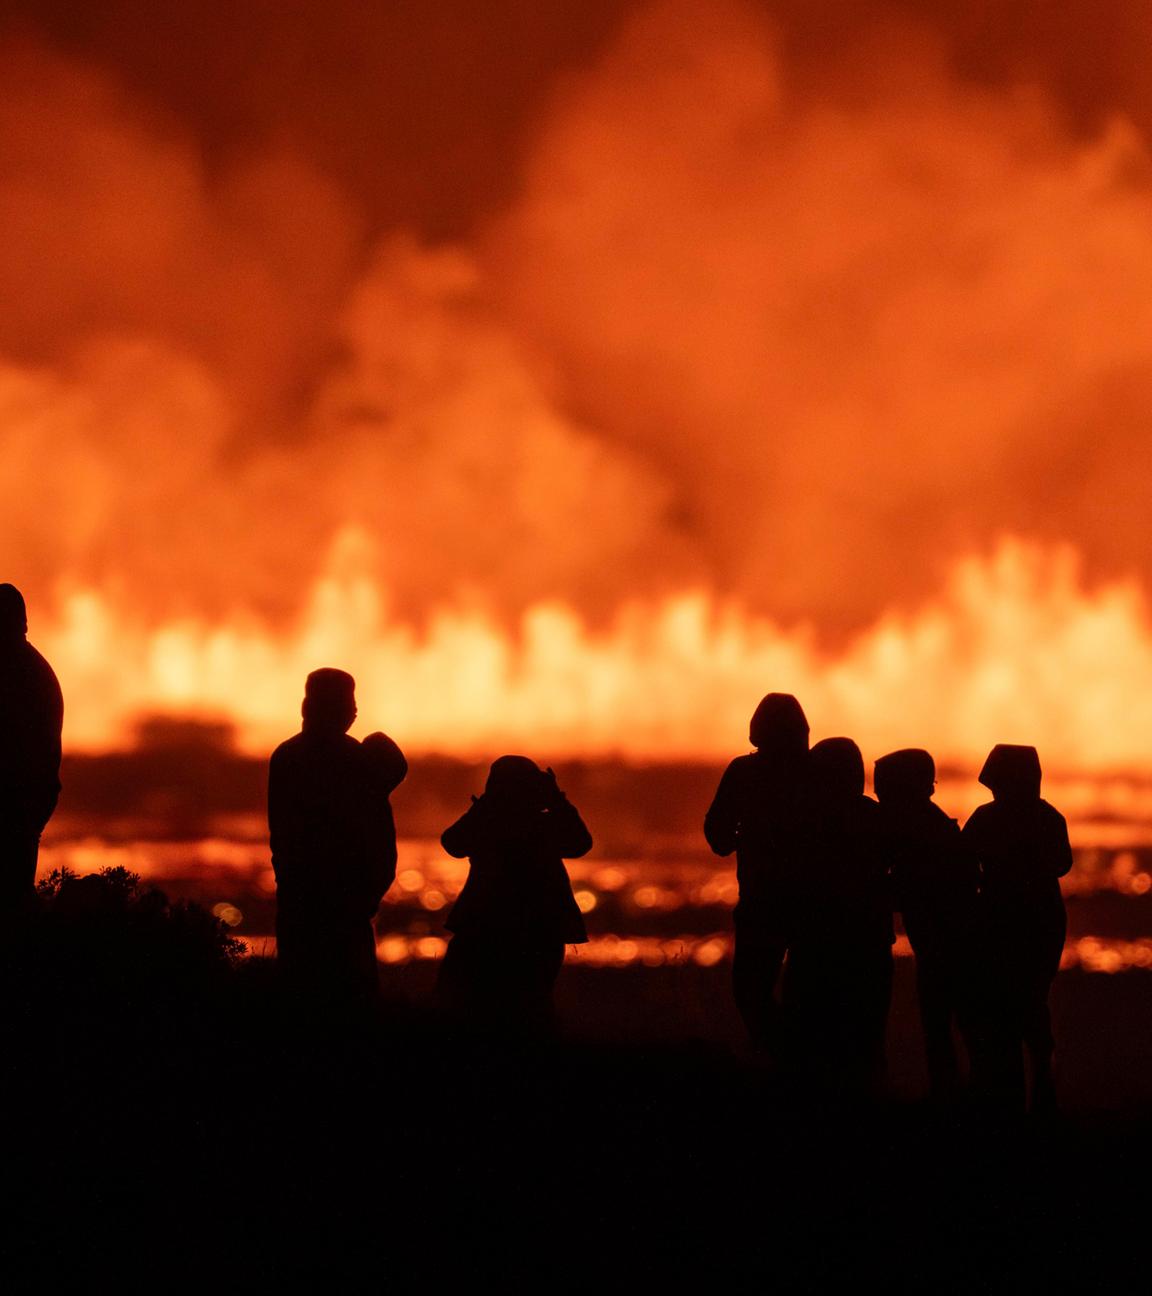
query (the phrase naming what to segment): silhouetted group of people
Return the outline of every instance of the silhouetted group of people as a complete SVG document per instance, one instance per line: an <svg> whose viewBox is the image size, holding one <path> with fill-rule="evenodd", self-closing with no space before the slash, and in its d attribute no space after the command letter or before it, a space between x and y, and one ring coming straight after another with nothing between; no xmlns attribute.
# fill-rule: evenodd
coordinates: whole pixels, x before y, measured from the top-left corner
<svg viewBox="0 0 1152 1296"><path fill-rule="evenodd" d="M716 855L736 855L739 897L734 916L733 995L754 1046L807 1084L863 1092L881 1075L893 969L894 915L899 913L916 958L916 980L929 1076L935 1094L953 1094L962 1080L955 1039L963 1041L975 1089L1008 1107L1024 1105L1027 1054L1032 1109L1051 1107L1053 1039L1047 1001L1064 946L1065 914L1058 880L1073 864L1065 820L1041 796L1041 768L1034 747L995 746L979 776L994 798L974 811L962 829L934 803L935 765L928 751L909 749L887 754L874 764L875 800L865 794L864 758L853 740L836 736L809 746L809 724L796 697L772 692L758 705L749 726L753 751L728 765L704 821L705 838ZM397 744L380 732L358 741L347 734L357 715L354 678L339 669L320 669L307 676L300 732L274 751L269 769L268 816L277 894L276 946L284 981L295 992L332 1003L372 1002L378 991L373 918L397 871L396 831L389 799L409 768ZM469 876L445 923L452 936L439 973L438 995L446 1011L484 1027L543 1028L566 946L588 940L563 861L589 852L593 839L552 774L524 756L506 755L493 762L484 791L440 839L449 856L469 859ZM0 584L0 921L12 918L33 895L39 840L60 792L62 697L52 668L27 641L26 609L18 589Z"/></svg>
<svg viewBox="0 0 1152 1296"><path fill-rule="evenodd" d="M962 1040L977 1091L1003 1105L1023 1105L1027 1051L1033 1110L1051 1106L1053 1041L1046 999L1063 947L1065 917L1058 880L1073 863L1065 821L1040 795L1040 763L1033 747L995 746L979 777L994 796L962 828L933 802L936 769L929 752L910 748L883 756L874 767L875 799L866 795L864 758L853 740L836 736L809 746L809 723L794 696L769 693L757 707L749 729L754 751L730 762L705 818L704 835L715 854L736 854L739 900L735 910L734 996L754 1046L809 1086L864 1093L881 1077L893 972L894 914L900 915L916 958L917 990L929 1074L934 1094L953 1095L962 1082L956 1039ZM305 991L376 993L372 918L396 871L396 840L388 797L407 773L403 754L381 733L357 742L346 734L356 714L353 679L341 671L320 670L307 677L301 733L276 749L270 768L269 819L278 892L277 949L287 979ZM469 860L469 876L445 924L452 936L437 981L440 1002L452 1015L484 1028L545 1026L565 947L588 939L564 864L591 849L592 836L551 773L524 756L508 755L493 762L484 791L440 839L448 855Z"/></svg>
<svg viewBox="0 0 1152 1296"><path fill-rule="evenodd" d="M929 1074L934 1094L952 1095L961 1083L955 1036L965 1044L974 1088L989 1102L1012 1108L1025 1105L1025 1051L1031 1066L1030 1108L1051 1108L1053 1040L1047 1001L1064 944L1065 914L1058 880L1073 864L1064 818L1041 797L1041 767L1034 747L997 745L978 776L994 798L974 811L962 829L933 802L936 768L928 751L906 748L878 759L874 772L875 800L865 795L865 766L858 746L847 737L827 738L808 749L809 728L801 706L792 695L770 694L758 705L749 730L754 753L736 758L726 770L705 820L705 836L717 855L736 853L739 897L735 912L734 994L753 1043L808 1083L843 1090L866 1090L882 1073L886 1022L892 983L893 914L900 913L916 959L917 989Z"/></svg>

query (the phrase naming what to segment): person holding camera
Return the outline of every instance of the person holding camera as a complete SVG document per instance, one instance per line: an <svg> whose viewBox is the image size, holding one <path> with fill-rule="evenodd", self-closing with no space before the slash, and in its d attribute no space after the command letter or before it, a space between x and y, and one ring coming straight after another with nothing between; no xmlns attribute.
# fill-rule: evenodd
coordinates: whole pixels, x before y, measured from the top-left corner
<svg viewBox="0 0 1152 1296"><path fill-rule="evenodd" d="M469 859L469 876L445 924L452 936L439 973L438 993L443 1005L453 1015L482 1028L542 1029L550 1022L553 990L568 944L586 943L586 931L563 860L586 855L593 841L578 812L559 789L552 769L542 770L528 757L506 754L492 763L483 795L475 797L468 811L442 834L441 843L450 856Z"/></svg>

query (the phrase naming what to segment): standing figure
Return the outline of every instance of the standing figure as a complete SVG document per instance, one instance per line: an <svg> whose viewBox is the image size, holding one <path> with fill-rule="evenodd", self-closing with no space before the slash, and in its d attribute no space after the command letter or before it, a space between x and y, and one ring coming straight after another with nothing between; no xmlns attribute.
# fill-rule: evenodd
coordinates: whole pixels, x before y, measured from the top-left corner
<svg viewBox="0 0 1152 1296"><path fill-rule="evenodd" d="M1031 1064L1031 1110L1050 1110L1055 1102L1052 1068L1054 1045L1048 1002L1049 990L1058 970L1066 932L1066 914L1058 879L1070 871L1073 860L1065 818L1041 797L1041 766L1034 747L1002 744L992 748L978 779L993 792L993 801L977 808L963 827L963 840L979 865L981 877L981 915L989 958L983 1008L997 1095L1016 1109L1027 1105L1022 1051L1026 1050Z"/></svg>
<svg viewBox="0 0 1152 1296"><path fill-rule="evenodd" d="M890 888L877 803L864 794L864 764L859 748L851 739L840 737L820 741L810 751L807 807L790 882L790 934L782 1000L796 1069L802 1079L828 1090L863 1094L881 1078L885 1030L891 990L893 933Z"/></svg>
<svg viewBox="0 0 1152 1296"><path fill-rule="evenodd" d="M543 771L526 756L506 755L492 763L483 795L441 837L442 846L450 856L469 859L469 876L445 923L452 936L439 974L438 993L448 1011L479 1026L536 1030L550 1023L553 985L563 963L565 944L586 943L587 935L563 860L585 855L593 841L579 814L558 787L552 769Z"/></svg>
<svg viewBox="0 0 1152 1296"><path fill-rule="evenodd" d="M713 852L721 857L736 853L739 896L734 913L735 943L732 974L735 1001L753 1045L774 1050L779 1044L778 1010L774 994L788 943L788 918L783 880L789 869L804 798L809 726L798 700L790 694L771 693L763 698L751 719L749 737L755 752L735 758L726 769L704 821L704 834Z"/></svg>
<svg viewBox="0 0 1152 1296"><path fill-rule="evenodd" d="M350 1000L375 997L378 987L372 920L396 870L395 829L388 797L407 773L407 764L397 745L382 734L372 734L361 743L346 733L356 717L355 680L343 671L324 668L307 676L300 733L280 745L272 755L269 772L268 811L273 866L277 885L277 957L286 981L296 991L322 999Z"/></svg>
<svg viewBox="0 0 1152 1296"><path fill-rule="evenodd" d="M55 808L59 796L63 702L60 686L50 665L27 640L27 618L24 597L12 584L0 584L0 918L16 915L33 896L40 837Z"/></svg>
<svg viewBox="0 0 1152 1296"><path fill-rule="evenodd" d="M902 749L878 759L874 767L874 787L880 806L884 848L890 862L894 901L915 954L918 1001L931 1090L936 1097L949 1097L958 1089L960 1071L953 1038L953 1023L960 1028L971 1051L973 980L977 950L978 869L962 844L959 825L932 801L937 771L930 753L920 749Z"/></svg>

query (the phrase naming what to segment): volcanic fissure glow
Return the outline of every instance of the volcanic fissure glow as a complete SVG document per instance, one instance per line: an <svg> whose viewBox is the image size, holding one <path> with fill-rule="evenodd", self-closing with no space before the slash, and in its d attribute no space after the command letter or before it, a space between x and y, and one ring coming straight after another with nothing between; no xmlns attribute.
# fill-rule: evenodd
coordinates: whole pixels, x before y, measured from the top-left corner
<svg viewBox="0 0 1152 1296"><path fill-rule="evenodd" d="M699 591L625 605L607 630L591 631L571 608L559 603L532 605L513 629L481 612L444 608L421 634L390 616L385 595L363 570L370 563L366 538L348 534L338 545L300 620L288 633L273 636L255 624L182 621L151 627L120 618L96 592L77 591L63 599L64 618L41 639L60 672L69 698L68 732L72 746L105 746L137 713L153 710L232 717L245 746L260 751L289 725L304 674L318 663L339 664L356 674L364 726L383 725L411 747L474 753L527 746L570 754L624 754L641 758L723 756L742 744L751 706L766 688L794 691L804 699L820 733L851 732L872 752L914 743L931 745L941 757L976 762L995 739L1038 742L1052 766L1101 769L1140 766L1152 726L1152 640L1144 598L1134 583L1084 590L1071 552L1048 553L1006 540L991 560L957 564L942 595L913 613L886 616L835 655L822 654L809 630L787 631Z"/></svg>

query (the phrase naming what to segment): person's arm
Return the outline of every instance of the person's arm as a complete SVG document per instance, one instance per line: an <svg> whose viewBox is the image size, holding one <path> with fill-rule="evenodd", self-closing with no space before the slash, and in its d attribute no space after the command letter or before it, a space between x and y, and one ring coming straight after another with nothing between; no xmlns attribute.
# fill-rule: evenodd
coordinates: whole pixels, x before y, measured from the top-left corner
<svg viewBox="0 0 1152 1296"><path fill-rule="evenodd" d="M980 881L980 865L975 849L973 836L966 837L957 821L949 818L947 822L949 826L945 835L945 841L948 852L948 862L953 876L953 884L960 894L975 897L979 889Z"/></svg>
<svg viewBox="0 0 1152 1296"><path fill-rule="evenodd" d="M974 877L978 893L982 888L985 880L984 855L986 844L985 835L984 806L978 806L964 823L960 831L960 850L963 855L966 867Z"/></svg>
<svg viewBox="0 0 1152 1296"><path fill-rule="evenodd" d="M962 844L971 857L979 859L982 849L984 832L983 815L983 807L977 807L961 827L960 836Z"/></svg>
<svg viewBox="0 0 1152 1296"><path fill-rule="evenodd" d="M740 826L740 798L738 794L739 776L737 763L733 761L724 772L704 821L704 835L711 850L718 856L728 856L737 848Z"/></svg>
<svg viewBox="0 0 1152 1296"><path fill-rule="evenodd" d="M576 808L562 794L560 799L549 808L547 816L553 847L562 858L578 858L588 853L593 844L591 835Z"/></svg>
<svg viewBox="0 0 1152 1296"><path fill-rule="evenodd" d="M290 762L281 749L276 749L269 763L268 790L268 819L273 868L278 881L294 871L293 865L300 851L303 831L299 794L292 776Z"/></svg>
<svg viewBox="0 0 1152 1296"><path fill-rule="evenodd" d="M405 778L408 772L408 763L403 753L395 741L379 730L367 735L361 742L361 746L371 761L380 789L385 797L391 795Z"/></svg>
<svg viewBox="0 0 1152 1296"><path fill-rule="evenodd" d="M29 651L33 656L36 679L29 698L29 724L25 757L25 770L28 822L38 833L44 829L55 810L61 789L60 776L62 748L63 698L57 677L48 663L29 645Z"/></svg>
<svg viewBox="0 0 1152 1296"><path fill-rule="evenodd" d="M1050 813L1048 839L1046 843L1046 857L1055 877L1060 878L1069 873L1073 864L1073 857L1065 817L1053 808L1049 807Z"/></svg>
<svg viewBox="0 0 1152 1296"><path fill-rule="evenodd" d="M397 852L394 816L386 797L373 808L373 830L370 848L369 871L370 875L371 907L374 913L395 880L397 869Z"/></svg>
<svg viewBox="0 0 1152 1296"><path fill-rule="evenodd" d="M366 835L368 883L373 914L394 881L397 869L397 851L395 821L389 797L407 774L407 762L397 744L381 732L374 732L363 739L360 745L364 774L364 810Z"/></svg>
<svg viewBox="0 0 1152 1296"><path fill-rule="evenodd" d="M481 832L485 811L483 797L473 797L472 805L457 821L444 831L441 837L441 846L453 858L466 858L475 852L477 841Z"/></svg>
<svg viewBox="0 0 1152 1296"><path fill-rule="evenodd" d="M559 787L553 768L549 767L542 773L543 805L546 812L542 817L543 829L547 836L549 847L563 858L578 858L586 854L592 847L592 838L579 813Z"/></svg>

